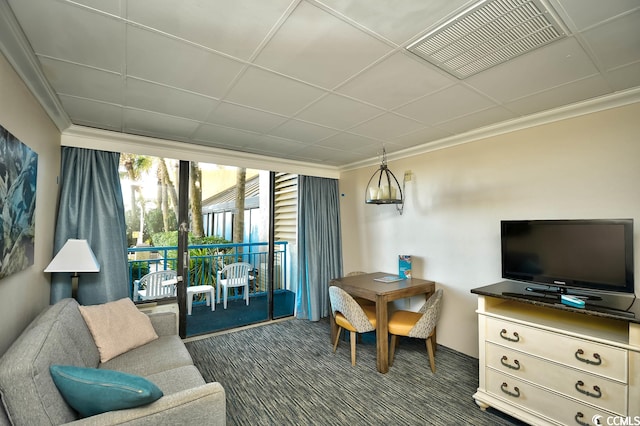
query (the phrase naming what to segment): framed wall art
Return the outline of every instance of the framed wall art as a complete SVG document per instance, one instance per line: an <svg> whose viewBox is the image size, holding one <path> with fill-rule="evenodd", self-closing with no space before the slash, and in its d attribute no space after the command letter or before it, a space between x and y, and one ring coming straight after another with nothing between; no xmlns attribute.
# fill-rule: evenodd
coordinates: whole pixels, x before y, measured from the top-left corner
<svg viewBox="0 0 640 426"><path fill-rule="evenodd" d="M25 269L34 263L34 239L37 171L37 154L0 125L0 271L0 279Z"/></svg>

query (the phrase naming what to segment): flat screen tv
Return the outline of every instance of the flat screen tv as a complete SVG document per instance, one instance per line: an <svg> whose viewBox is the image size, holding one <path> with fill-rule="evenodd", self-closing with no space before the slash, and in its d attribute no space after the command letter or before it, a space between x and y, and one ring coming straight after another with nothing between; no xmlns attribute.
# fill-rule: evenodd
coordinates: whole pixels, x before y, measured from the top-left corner
<svg viewBox="0 0 640 426"><path fill-rule="evenodd" d="M501 240L502 276L507 279L547 285L558 293L567 293L568 288L626 293L634 293L633 219L618 219L612 220L598 219L596 220L506 220L501 222Z"/></svg>

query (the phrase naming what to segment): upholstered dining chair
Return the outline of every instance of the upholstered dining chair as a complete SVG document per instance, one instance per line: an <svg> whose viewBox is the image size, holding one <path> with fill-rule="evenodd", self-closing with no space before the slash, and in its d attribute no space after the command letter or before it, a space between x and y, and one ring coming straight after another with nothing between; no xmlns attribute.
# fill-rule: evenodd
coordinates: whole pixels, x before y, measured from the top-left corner
<svg viewBox="0 0 640 426"><path fill-rule="evenodd" d="M217 302L220 303L220 292L222 291L224 309L228 308L227 307L228 288L244 287L244 297L246 301L246 305L249 305L249 274L253 267L250 263L244 262L238 262L227 265L217 272Z"/></svg>
<svg viewBox="0 0 640 426"><path fill-rule="evenodd" d="M164 270L149 273L139 279L134 281L134 300L149 300L170 297L174 297L176 294L176 282L177 272L172 270Z"/></svg>
<svg viewBox="0 0 640 426"><path fill-rule="evenodd" d="M434 374L435 370L436 324L440 316L443 290L439 288L424 304L418 312L399 310L391 314L388 323L388 330L391 335L389 365L392 367L395 353L395 349L398 343L398 336L403 336L427 340L425 342L430 361L430 368Z"/></svg>
<svg viewBox="0 0 640 426"><path fill-rule="evenodd" d="M330 302L333 315L338 328L332 352L336 352L342 330L344 329L350 331L351 359L352 366L356 366L356 339L357 333L365 333L376 329L376 317L375 306L362 306L357 303L354 298L342 289L336 286L330 286L329 289Z"/></svg>

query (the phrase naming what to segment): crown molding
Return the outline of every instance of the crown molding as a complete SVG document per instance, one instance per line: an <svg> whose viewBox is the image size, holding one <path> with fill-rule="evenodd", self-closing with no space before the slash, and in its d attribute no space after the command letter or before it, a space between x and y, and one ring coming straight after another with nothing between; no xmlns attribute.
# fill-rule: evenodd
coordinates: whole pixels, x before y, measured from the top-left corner
<svg viewBox="0 0 640 426"><path fill-rule="evenodd" d="M71 125L71 120L41 69L38 61L12 10L6 0L0 0L0 50L56 126L61 132Z"/></svg>
<svg viewBox="0 0 640 426"><path fill-rule="evenodd" d="M189 143L134 135L74 125L72 125L61 134L61 145L74 147L132 153L199 162L205 162L262 170L268 170L328 178L339 178L339 168L331 166L320 166L316 164L296 161L237 151L228 150Z"/></svg>
<svg viewBox="0 0 640 426"><path fill-rule="evenodd" d="M421 145L397 151L387 155L387 160L397 160L459 145L474 142L483 139L572 118L620 107L640 102L640 87L626 90L576 103L484 127L461 134L425 143ZM347 171L379 164L380 160L376 157L347 165L340 168L341 173Z"/></svg>

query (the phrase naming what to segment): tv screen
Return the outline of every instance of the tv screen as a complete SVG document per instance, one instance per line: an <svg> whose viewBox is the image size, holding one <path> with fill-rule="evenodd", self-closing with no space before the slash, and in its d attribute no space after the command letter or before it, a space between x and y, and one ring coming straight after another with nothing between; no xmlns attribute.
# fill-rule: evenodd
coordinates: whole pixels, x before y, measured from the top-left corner
<svg viewBox="0 0 640 426"><path fill-rule="evenodd" d="M502 276L507 279L557 286L561 290L566 287L632 293L634 292L633 249L633 219L608 220L510 220L501 222Z"/></svg>

